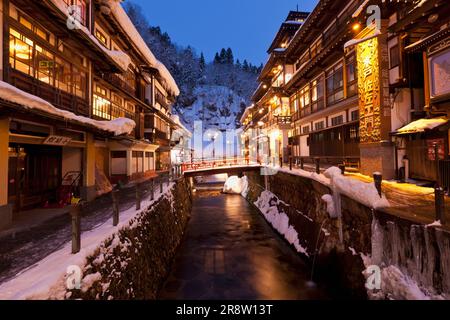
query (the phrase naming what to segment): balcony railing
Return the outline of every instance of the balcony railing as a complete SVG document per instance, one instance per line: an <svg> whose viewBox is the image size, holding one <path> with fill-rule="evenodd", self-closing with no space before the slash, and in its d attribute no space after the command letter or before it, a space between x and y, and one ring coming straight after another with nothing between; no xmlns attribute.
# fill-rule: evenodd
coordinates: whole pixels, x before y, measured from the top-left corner
<svg viewBox="0 0 450 320"><path fill-rule="evenodd" d="M137 95L136 94L136 89L134 88L116 74L112 73L107 73L103 74L102 79L111 84L119 88L120 88L129 94L133 96Z"/></svg>
<svg viewBox="0 0 450 320"><path fill-rule="evenodd" d="M10 68L10 83L20 89L31 94L40 97L55 106L55 107L73 112L78 115L89 116L89 105L88 101L79 97L58 89L23 73Z"/></svg>
<svg viewBox="0 0 450 320"><path fill-rule="evenodd" d="M155 97L156 102L160 104L163 108L168 109L169 103L168 105L166 98L163 96L164 95L158 92L156 92Z"/></svg>

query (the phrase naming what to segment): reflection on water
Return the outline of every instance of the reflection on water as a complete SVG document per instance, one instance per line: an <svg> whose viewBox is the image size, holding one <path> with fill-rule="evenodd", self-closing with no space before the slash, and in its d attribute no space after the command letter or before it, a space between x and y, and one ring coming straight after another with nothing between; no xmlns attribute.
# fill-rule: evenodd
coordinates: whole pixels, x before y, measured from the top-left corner
<svg viewBox="0 0 450 320"><path fill-rule="evenodd" d="M263 218L245 199L238 195L225 195L217 191L200 191L195 194L193 213L184 241L176 258L171 274L159 296L164 299L327 299L328 295L320 286L315 288L308 285L310 271L301 259L270 227Z"/></svg>

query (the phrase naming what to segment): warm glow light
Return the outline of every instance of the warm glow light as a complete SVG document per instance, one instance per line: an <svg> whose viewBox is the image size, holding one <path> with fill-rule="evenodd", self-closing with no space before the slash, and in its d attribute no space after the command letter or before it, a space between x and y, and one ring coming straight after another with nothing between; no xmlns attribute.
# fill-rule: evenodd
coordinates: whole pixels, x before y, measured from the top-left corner
<svg viewBox="0 0 450 320"><path fill-rule="evenodd" d="M267 89L267 85L265 83L263 86L264 89Z"/></svg>
<svg viewBox="0 0 450 320"><path fill-rule="evenodd" d="M360 30L361 26L359 23L354 23L352 27L352 30L356 32Z"/></svg>
<svg viewBox="0 0 450 320"><path fill-rule="evenodd" d="M260 109L259 110L259 114L262 114L264 111L264 109L262 108Z"/></svg>
<svg viewBox="0 0 450 320"><path fill-rule="evenodd" d="M258 126L262 127L264 124L264 122L260 121L258 122Z"/></svg>
<svg viewBox="0 0 450 320"><path fill-rule="evenodd" d="M10 42L10 50L15 50L16 52L16 57L23 60L29 60L30 58L31 49L29 46L25 45L15 44L15 46L13 42Z"/></svg>

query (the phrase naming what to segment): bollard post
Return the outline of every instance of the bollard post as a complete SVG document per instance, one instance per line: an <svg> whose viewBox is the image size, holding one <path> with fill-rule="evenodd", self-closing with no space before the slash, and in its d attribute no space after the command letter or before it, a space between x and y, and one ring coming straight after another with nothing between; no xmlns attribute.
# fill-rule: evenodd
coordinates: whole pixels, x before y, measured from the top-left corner
<svg viewBox="0 0 450 320"><path fill-rule="evenodd" d="M136 210L140 210L141 208L141 187L140 183L136 183Z"/></svg>
<svg viewBox="0 0 450 320"><path fill-rule="evenodd" d="M290 171L292 171L293 163L293 161L292 156L289 156L289 167Z"/></svg>
<svg viewBox="0 0 450 320"><path fill-rule="evenodd" d="M319 174L320 174L320 158L316 158L315 161L316 169L316 173Z"/></svg>
<svg viewBox="0 0 450 320"><path fill-rule="evenodd" d="M113 212L113 226L117 226L119 223L119 202L118 195L119 191L117 190L113 190L112 193Z"/></svg>
<svg viewBox="0 0 450 320"><path fill-rule="evenodd" d="M441 188L441 182L440 169L439 160L440 162L439 155L439 145L437 144L435 144L434 147L435 160L436 174L437 175L436 182L436 188Z"/></svg>
<svg viewBox="0 0 450 320"><path fill-rule="evenodd" d="M304 169L304 158L302 158L304 157L300 158L300 167L303 171Z"/></svg>
<svg viewBox="0 0 450 320"><path fill-rule="evenodd" d="M81 209L79 205L72 205L70 211L72 223L72 254L76 254L80 251L81 245Z"/></svg>
<svg viewBox="0 0 450 320"><path fill-rule="evenodd" d="M438 187L436 188L435 189L435 205L436 221L440 221L442 225L445 225L446 221L445 220L445 192L442 187Z"/></svg>
<svg viewBox="0 0 450 320"><path fill-rule="evenodd" d="M280 168L283 168L283 159L280 155L279 160Z"/></svg>
<svg viewBox="0 0 450 320"><path fill-rule="evenodd" d="M381 199L382 195L382 174L377 172L376 171L373 175L374 183L380 197Z"/></svg>
<svg viewBox="0 0 450 320"><path fill-rule="evenodd" d="M345 173L345 168L346 168L345 164L341 164L338 166L341 171L342 175L346 174Z"/></svg>
<svg viewBox="0 0 450 320"><path fill-rule="evenodd" d="M161 176L159 177L160 187L160 194L164 193L163 192L163 177Z"/></svg>
<svg viewBox="0 0 450 320"><path fill-rule="evenodd" d="M151 179L151 200L154 200L154 194L155 184L154 179Z"/></svg>

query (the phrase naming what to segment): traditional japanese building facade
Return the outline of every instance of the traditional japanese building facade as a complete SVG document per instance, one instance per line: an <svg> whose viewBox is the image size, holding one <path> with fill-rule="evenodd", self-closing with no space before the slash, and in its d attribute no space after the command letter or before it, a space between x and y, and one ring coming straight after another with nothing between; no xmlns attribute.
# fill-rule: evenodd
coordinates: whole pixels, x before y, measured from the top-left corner
<svg viewBox="0 0 450 320"><path fill-rule="evenodd" d="M69 191L86 200L91 200L108 188L105 179L114 183L125 182L152 174L159 169L168 169L170 165L170 133L179 126L171 120L171 105L179 91L173 79L163 65L157 61L134 27L121 6L115 1L55 0L32 1L28 0L1 0L0 5L1 50L0 69L0 148L1 152L0 187L0 228L11 223L13 212L51 203L65 201L63 193ZM69 183L67 189L60 186Z"/></svg>
<svg viewBox="0 0 450 320"><path fill-rule="evenodd" d="M393 111L393 118L399 114L403 116L393 123L393 138L396 148L396 155L398 159L398 168L405 169L400 171L400 176L423 180L436 181L438 177L438 172L435 161L435 145L438 145L440 164L440 177L446 188L450 187L449 134L448 116L450 108L450 67L450 7L448 1L430 0L424 2L414 1L395 6L386 7L388 25L389 75L389 81L392 97ZM403 112L395 111L403 107Z"/></svg>
<svg viewBox="0 0 450 320"><path fill-rule="evenodd" d="M448 4L440 0L394 2L390 1L337 1L321 0L303 22L286 35L285 27L281 28L269 50L270 56L260 78L260 84L253 97L253 104L245 113L241 121L246 132L243 137L250 146L250 129L256 131L266 128L265 137L277 136L284 153L285 163L288 158L310 160L320 158L322 163L356 165L362 173L370 175L374 172L380 172L387 178L407 176L432 181L436 180L436 166L432 164L434 144L439 143L441 158L448 158L447 95L446 67L448 63ZM272 126L274 117L278 116L278 125L290 123L289 142L285 143L284 132ZM447 172L445 161L441 161L441 176ZM252 135L261 138L261 133Z"/></svg>

